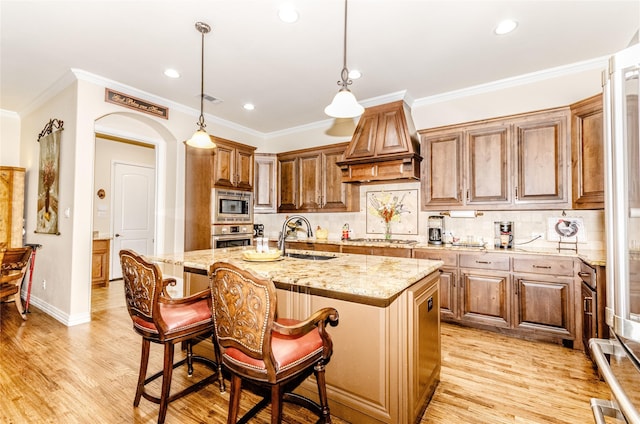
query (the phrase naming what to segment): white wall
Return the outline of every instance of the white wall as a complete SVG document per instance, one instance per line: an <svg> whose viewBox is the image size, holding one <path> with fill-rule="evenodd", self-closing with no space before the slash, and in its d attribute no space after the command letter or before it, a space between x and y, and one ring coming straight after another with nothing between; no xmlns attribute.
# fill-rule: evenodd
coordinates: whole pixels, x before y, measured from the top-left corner
<svg viewBox="0 0 640 424"><path fill-rule="evenodd" d="M16 113L0 109L0 165L5 166L20 167L20 116Z"/></svg>

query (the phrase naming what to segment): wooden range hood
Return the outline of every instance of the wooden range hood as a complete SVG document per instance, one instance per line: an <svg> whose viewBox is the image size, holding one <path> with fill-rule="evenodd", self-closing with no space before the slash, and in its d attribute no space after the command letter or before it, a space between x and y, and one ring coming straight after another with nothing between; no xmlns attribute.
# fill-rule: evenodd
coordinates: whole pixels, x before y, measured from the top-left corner
<svg viewBox="0 0 640 424"><path fill-rule="evenodd" d="M411 181L420 180L420 163L422 159L419 153L419 144L408 106L401 100L395 102L367 108L359 120L352 139L345 152L343 161L337 162L342 172L342 183L367 183Z"/></svg>

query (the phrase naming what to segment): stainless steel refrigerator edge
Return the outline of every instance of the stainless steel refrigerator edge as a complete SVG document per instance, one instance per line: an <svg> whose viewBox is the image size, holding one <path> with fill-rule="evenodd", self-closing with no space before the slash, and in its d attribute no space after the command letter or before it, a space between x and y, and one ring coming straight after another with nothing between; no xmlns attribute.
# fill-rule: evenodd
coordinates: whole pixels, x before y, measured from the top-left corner
<svg viewBox="0 0 640 424"><path fill-rule="evenodd" d="M640 68L640 45L636 44L616 54L610 59L608 72L603 73L605 160L605 223L607 258L606 266L607 278L607 294L606 321L611 330L612 339L591 339L589 345L594 359L602 375L612 391L612 400L592 399L591 404L595 422L604 424L606 415L633 424L640 424L640 218L640 125L638 96L640 92L639 76Z"/></svg>

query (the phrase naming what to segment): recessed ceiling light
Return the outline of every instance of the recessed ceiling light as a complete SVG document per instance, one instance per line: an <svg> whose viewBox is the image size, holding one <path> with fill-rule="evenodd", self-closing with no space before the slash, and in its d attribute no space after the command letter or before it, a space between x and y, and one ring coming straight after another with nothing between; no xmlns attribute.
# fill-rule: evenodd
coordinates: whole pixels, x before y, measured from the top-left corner
<svg viewBox="0 0 640 424"><path fill-rule="evenodd" d="M243 105L243 107L244 109L250 111L255 109L255 106L251 103L247 103Z"/></svg>
<svg viewBox="0 0 640 424"><path fill-rule="evenodd" d="M296 9L291 5L284 5L278 10L278 15L281 20L286 23L295 23L298 19L299 15Z"/></svg>
<svg viewBox="0 0 640 424"><path fill-rule="evenodd" d="M179 78L180 76L179 72L177 70L173 69L167 69L164 71L164 75L170 78Z"/></svg>
<svg viewBox="0 0 640 424"><path fill-rule="evenodd" d="M496 28L494 29L494 33L498 35L503 35L511 32L516 29L517 25L518 27L518 22L515 21L510 19L508 19L500 22Z"/></svg>
<svg viewBox="0 0 640 424"><path fill-rule="evenodd" d="M350 70L348 76L351 79L358 79L362 77L362 73L358 70L353 69L355 70Z"/></svg>

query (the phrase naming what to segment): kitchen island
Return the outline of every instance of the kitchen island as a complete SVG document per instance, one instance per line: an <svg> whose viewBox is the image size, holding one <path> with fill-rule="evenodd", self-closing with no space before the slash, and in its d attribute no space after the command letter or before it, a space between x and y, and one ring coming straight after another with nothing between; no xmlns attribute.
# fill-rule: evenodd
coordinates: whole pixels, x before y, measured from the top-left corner
<svg viewBox="0 0 640 424"><path fill-rule="evenodd" d="M334 353L326 371L327 387L332 415L353 423L413 423L419 421L439 381L440 368L439 269L442 265L441 261L332 253L323 253L333 259L319 261L291 258L270 262L249 262L242 260L242 248L195 251L182 254L157 256L149 259L185 268L185 282L193 275L203 275L215 261L227 261L274 282L278 293L278 315L284 317L303 319L322 307L329 306L337 309L340 317L339 325L329 330L334 343ZM309 398L317 399L315 383L311 377L297 390ZM317 252L289 251L293 253L319 254ZM191 285L185 283L186 291Z"/></svg>

